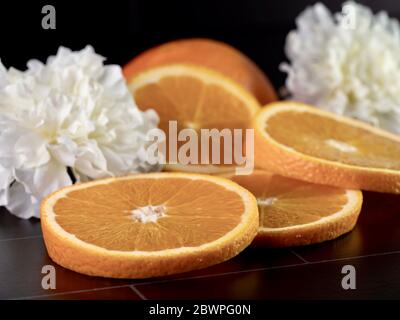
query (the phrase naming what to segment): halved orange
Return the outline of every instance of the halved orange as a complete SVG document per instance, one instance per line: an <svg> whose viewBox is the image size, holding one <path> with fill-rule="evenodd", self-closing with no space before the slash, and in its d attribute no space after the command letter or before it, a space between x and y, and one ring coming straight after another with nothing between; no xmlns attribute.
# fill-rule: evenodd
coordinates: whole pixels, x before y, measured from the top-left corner
<svg viewBox="0 0 400 320"><path fill-rule="evenodd" d="M255 166L281 175L315 183L353 189L361 189L373 191L393 193L400 193L400 137L378 129L364 123L333 114L307 105L289 101L285 101L268 105L260 111L253 121L253 126L255 130Z"/></svg>
<svg viewBox="0 0 400 320"><path fill-rule="evenodd" d="M334 239L352 230L356 223L362 206L362 195L360 191L343 189L309 183L272 174L266 171L256 170L250 175L226 175L235 182L252 192L257 197L260 219L260 226L258 234L253 244L271 247L286 247L312 244Z"/></svg>
<svg viewBox="0 0 400 320"><path fill-rule="evenodd" d="M187 63L206 67L221 73L235 81L251 92L258 100L262 105L277 100L277 95L268 78L258 66L249 58L241 52L233 47L225 43L210 39L193 38L191 39L184 39L168 42L145 51L130 61L123 69L124 74L128 81L144 70L158 66L180 63Z"/></svg>
<svg viewBox="0 0 400 320"><path fill-rule="evenodd" d="M57 263L66 268L89 275L119 278L142 278L160 276L202 268L224 261L236 255L251 243L257 232L258 226L258 212L256 199L250 192L229 180L219 177L182 173L152 173L96 181L70 186L54 193L44 200L41 207L41 221L45 243L50 257Z"/></svg>
<svg viewBox="0 0 400 320"><path fill-rule="evenodd" d="M129 87L139 108L143 110L155 109L160 117L160 128L169 136L169 121L177 121L177 131L187 128L193 129L199 134L201 129L243 129L250 128L252 118L259 111L260 106L254 96L231 79L219 73L203 67L184 64L174 64L156 67L146 70L129 81ZM174 167L177 163L170 163L169 169L208 173L221 170L227 171L218 166L214 166L211 160L206 164L201 165L201 158L195 167L177 164L178 169ZM224 164L223 158L219 164Z"/></svg>

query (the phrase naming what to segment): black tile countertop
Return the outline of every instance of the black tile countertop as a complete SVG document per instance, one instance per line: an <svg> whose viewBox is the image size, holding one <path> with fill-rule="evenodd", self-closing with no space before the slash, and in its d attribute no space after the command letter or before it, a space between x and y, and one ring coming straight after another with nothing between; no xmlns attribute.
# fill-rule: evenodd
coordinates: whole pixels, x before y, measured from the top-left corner
<svg viewBox="0 0 400 320"><path fill-rule="evenodd" d="M283 249L248 248L234 259L206 269L163 278L136 280L118 280L92 277L81 275L58 266L49 259L42 238L39 220L21 220L9 214L4 208L0 208L0 299L186 299L400 299L400 196L371 193L364 193L364 206L357 226L352 232L333 241L306 247ZM41 285L43 275L41 271L43 266L50 264L56 267L56 289L44 290ZM344 265L353 265L356 270L356 290L344 290L341 285L343 275L341 271Z"/></svg>

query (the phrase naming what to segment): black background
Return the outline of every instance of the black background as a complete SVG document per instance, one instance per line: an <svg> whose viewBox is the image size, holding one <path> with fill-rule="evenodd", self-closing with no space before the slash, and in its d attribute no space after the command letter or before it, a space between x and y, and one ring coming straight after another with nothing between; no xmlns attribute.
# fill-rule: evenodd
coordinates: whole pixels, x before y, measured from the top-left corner
<svg viewBox="0 0 400 320"><path fill-rule="evenodd" d="M224 41L240 49L253 59L266 72L276 87L280 87L284 81L285 75L279 71L278 66L285 59L284 48L285 39L288 32L295 27L295 18L306 6L317 2L301 0L228 1L224 0L204 1L149 0L133 1L18 1L0 3L0 57L5 65L24 69L27 61L32 58L44 60L47 56L55 54L58 47L62 45L78 50L89 44L93 45L97 52L108 58L107 62L123 65L140 52L155 45L175 39L189 37L208 37ZM370 1L360 1L375 10L387 10L392 17L400 18L400 2L393 0ZM56 9L56 30L43 30L41 26L42 15L41 10L45 4L53 4ZM340 11L342 1L323 1L331 10Z"/></svg>

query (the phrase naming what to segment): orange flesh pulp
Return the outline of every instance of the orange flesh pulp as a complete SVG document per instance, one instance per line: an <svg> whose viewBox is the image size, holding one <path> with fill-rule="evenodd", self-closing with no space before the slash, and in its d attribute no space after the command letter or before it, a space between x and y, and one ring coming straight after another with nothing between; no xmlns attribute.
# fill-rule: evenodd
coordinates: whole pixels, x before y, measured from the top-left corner
<svg viewBox="0 0 400 320"><path fill-rule="evenodd" d="M193 77L187 76L165 76L159 82L150 84L138 89L135 93L135 101L142 110L153 108L158 112L161 120L160 127L164 129L168 128L168 121L173 120L178 120L178 128L192 128L196 129L203 128L246 128L245 124L249 123L251 116L248 112L244 103L234 96L220 87L214 84L207 84Z"/></svg>
<svg viewBox="0 0 400 320"><path fill-rule="evenodd" d="M272 139L297 151L307 155L334 161L339 161L346 164L372 168L389 169L400 170L400 142L386 137L380 136L373 132L363 128L357 127L329 118L306 112L285 111L273 115L269 118L265 129Z"/></svg>
<svg viewBox="0 0 400 320"><path fill-rule="evenodd" d="M232 180L252 192L257 198L260 217L260 228L281 228L304 224L316 221L322 218L338 212L347 202L346 190L325 186L317 185L283 177L262 172L255 172L251 175L234 176Z"/></svg>
<svg viewBox="0 0 400 320"><path fill-rule="evenodd" d="M195 130L199 139L198 144L199 148L201 147L200 134L200 129L245 129L249 127L251 116L244 102L221 87L215 84L207 84L194 77L188 76L165 76L160 81L146 85L136 90L134 95L136 103L141 110L155 109L160 117L160 122L159 126L169 137L169 121L177 121L177 132L185 128L189 128ZM229 161L225 161L224 154L224 150L231 150L233 155L233 144L225 143L224 139L220 139L220 155L221 159L220 164L233 165ZM212 163L212 154L211 139L209 139L209 163ZM178 141L178 150L186 141ZM168 145L167 143L167 159L170 159ZM202 163L199 153L198 158L198 164ZM245 141L245 131L242 132L243 141ZM245 153L243 144L241 155Z"/></svg>
<svg viewBox="0 0 400 320"><path fill-rule="evenodd" d="M66 231L83 241L109 250L130 251L154 251L184 247L195 247L215 240L221 237L238 225L245 210L242 198L237 194L213 183L202 180L191 180L180 178L166 178L164 179L135 179L119 181L69 192L66 196L58 201L54 207L56 222Z"/></svg>

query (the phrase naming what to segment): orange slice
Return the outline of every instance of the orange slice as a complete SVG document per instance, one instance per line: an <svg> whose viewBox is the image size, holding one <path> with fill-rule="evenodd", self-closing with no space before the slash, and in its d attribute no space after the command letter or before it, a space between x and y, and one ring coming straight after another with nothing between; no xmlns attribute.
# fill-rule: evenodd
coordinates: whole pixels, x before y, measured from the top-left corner
<svg viewBox="0 0 400 320"><path fill-rule="evenodd" d="M229 176L232 180L249 190L256 196L258 204L260 217L260 228L254 243L270 247L283 247L305 245L322 242L336 238L352 230L356 223L362 206L362 195L360 191L340 189L333 187L319 185L283 177L263 171L256 170L250 175Z"/></svg>
<svg viewBox="0 0 400 320"><path fill-rule="evenodd" d="M41 205L41 221L45 243L50 257L57 263L66 268L89 275L119 278L142 278L166 275L206 267L226 260L236 255L251 243L257 232L258 226L258 212L256 200L250 192L229 180L219 177L181 173L154 173L101 180L70 186L52 194Z"/></svg>
<svg viewBox="0 0 400 320"><path fill-rule="evenodd" d="M154 109L158 112L160 119L159 127L169 136L169 121L177 121L177 132L185 128L190 128L199 133L201 129L245 129L251 127L251 119L259 111L260 107L254 96L231 79L221 74L206 68L192 65L180 64L174 64L147 69L129 81L129 87L139 108L143 110ZM199 152L198 165L192 163L195 167L183 167L174 161L170 161L169 170L209 173L221 170L226 171L211 161L207 164L201 161ZM219 164L224 164L222 157ZM210 152L210 160L212 157L212 152ZM168 160L170 158L167 152Z"/></svg>
<svg viewBox="0 0 400 320"><path fill-rule="evenodd" d="M147 69L158 66L176 63L187 63L206 67L221 73L235 81L251 92L258 100L262 105L277 100L277 95L273 87L267 77L259 67L250 59L242 53L228 44L210 39L193 38L173 41L152 48L142 53L129 62L123 69L124 74L128 82L139 73Z"/></svg>
<svg viewBox="0 0 400 320"><path fill-rule="evenodd" d="M361 189L373 191L393 193L400 193L400 137L383 131L361 122L343 117L309 106L294 102L286 101L268 105L255 117L253 124L255 131L255 166L285 176L295 178L310 182L352 189Z"/></svg>

